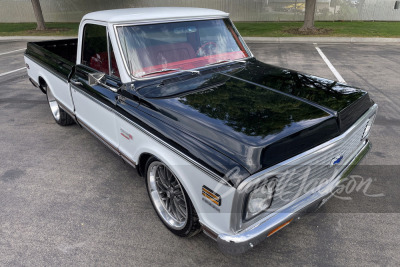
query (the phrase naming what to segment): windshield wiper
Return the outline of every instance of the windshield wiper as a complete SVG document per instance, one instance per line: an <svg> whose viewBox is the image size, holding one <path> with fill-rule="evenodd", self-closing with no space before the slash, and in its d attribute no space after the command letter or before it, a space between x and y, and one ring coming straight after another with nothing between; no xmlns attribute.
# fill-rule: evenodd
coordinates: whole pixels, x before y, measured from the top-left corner
<svg viewBox="0 0 400 267"><path fill-rule="evenodd" d="M230 62L234 62L247 63L247 61L243 60L234 59L236 60L229 59L225 59L227 60L221 60L211 63L204 65L207 66L215 65L217 64Z"/></svg>
<svg viewBox="0 0 400 267"><path fill-rule="evenodd" d="M142 77L148 76L149 75L161 73L166 72L174 71L185 72L189 72L194 74L198 74L200 73L199 71L191 70L185 70L178 68L174 69L164 69L157 71L147 73L141 76Z"/></svg>
<svg viewBox="0 0 400 267"><path fill-rule="evenodd" d="M162 70L150 72L143 75L140 77L143 77L154 74L166 72L175 71L181 70L179 69L160 69Z"/></svg>

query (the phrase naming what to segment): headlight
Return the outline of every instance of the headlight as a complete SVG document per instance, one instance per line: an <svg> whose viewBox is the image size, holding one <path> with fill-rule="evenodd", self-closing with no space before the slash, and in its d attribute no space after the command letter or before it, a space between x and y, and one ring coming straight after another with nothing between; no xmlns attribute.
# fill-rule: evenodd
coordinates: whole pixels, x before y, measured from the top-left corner
<svg viewBox="0 0 400 267"><path fill-rule="evenodd" d="M274 179L270 179L259 187L253 190L249 195L247 201L246 213L245 218L246 220L250 219L264 211L269 208L272 202L273 197L277 181L275 177Z"/></svg>

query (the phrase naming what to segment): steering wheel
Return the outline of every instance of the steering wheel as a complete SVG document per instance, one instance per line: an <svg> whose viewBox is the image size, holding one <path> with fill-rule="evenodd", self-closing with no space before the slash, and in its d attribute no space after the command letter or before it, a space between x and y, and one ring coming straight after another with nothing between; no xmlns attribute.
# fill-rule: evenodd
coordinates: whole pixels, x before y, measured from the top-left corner
<svg viewBox="0 0 400 267"><path fill-rule="evenodd" d="M216 42L209 41L211 42L207 42L200 46L196 52L196 55L199 57L212 55L216 53L217 46Z"/></svg>

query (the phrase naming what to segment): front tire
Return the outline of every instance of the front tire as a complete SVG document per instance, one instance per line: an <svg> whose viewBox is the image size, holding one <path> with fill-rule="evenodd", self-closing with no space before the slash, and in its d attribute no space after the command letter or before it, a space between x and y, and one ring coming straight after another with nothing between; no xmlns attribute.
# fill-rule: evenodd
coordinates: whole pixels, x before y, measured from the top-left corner
<svg viewBox="0 0 400 267"><path fill-rule="evenodd" d="M152 157L148 161L146 165L146 183L149 196L158 216L166 227L174 234L183 237L190 237L195 235L200 232L200 225L197 214L188 195L177 178L167 166L156 158Z"/></svg>
<svg viewBox="0 0 400 267"><path fill-rule="evenodd" d="M74 122L73 118L60 107L52 92L50 88L46 86L45 88L47 97L47 99L51 112L56 123L62 126L67 126L73 124L74 124Z"/></svg>

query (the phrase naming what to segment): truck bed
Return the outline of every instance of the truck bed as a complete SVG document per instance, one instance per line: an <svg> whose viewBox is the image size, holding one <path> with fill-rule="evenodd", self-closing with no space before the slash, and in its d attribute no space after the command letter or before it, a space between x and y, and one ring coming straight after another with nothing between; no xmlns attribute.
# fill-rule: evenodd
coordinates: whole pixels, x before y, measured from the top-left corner
<svg viewBox="0 0 400 267"><path fill-rule="evenodd" d="M36 42L35 44L69 61L73 64L76 62L77 47L77 43L78 39L65 39L61 40L51 41Z"/></svg>
<svg viewBox="0 0 400 267"><path fill-rule="evenodd" d="M26 55L39 64L56 74L61 78L66 79L72 68L75 64L76 60L78 38L73 39L66 39L50 41L33 42L29 42L27 45Z"/></svg>

